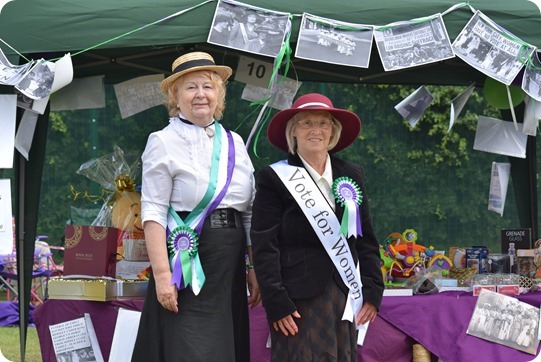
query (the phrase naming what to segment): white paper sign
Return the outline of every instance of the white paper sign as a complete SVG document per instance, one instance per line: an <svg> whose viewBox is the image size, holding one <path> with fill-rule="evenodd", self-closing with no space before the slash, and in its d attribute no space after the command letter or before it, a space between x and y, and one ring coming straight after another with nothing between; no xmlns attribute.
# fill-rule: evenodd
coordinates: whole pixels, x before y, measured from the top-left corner
<svg viewBox="0 0 541 362"><path fill-rule="evenodd" d="M159 75L152 75L139 77L120 83L114 85L115 92L117 99L122 119L124 119L153 107L164 104L167 100L160 88L160 83L164 78L164 74Z"/></svg>
<svg viewBox="0 0 541 362"><path fill-rule="evenodd" d="M295 96L302 83L292 79L281 76L278 76L278 82L274 84L274 89L270 90L265 87L259 87L247 84L243 90L241 97L242 99L254 102L261 101L270 97L269 106L276 109L283 110L291 107Z"/></svg>
<svg viewBox="0 0 541 362"><path fill-rule="evenodd" d="M0 255L5 255L13 253L13 236L12 215L11 192L10 179L0 179Z"/></svg>
<svg viewBox="0 0 541 362"><path fill-rule="evenodd" d="M253 58L245 57L241 56L235 73L235 81L241 82L264 88L268 87L273 70L273 63L266 62L258 60Z"/></svg>
<svg viewBox="0 0 541 362"><path fill-rule="evenodd" d="M411 127L415 127L416 123L417 123L424 113L426 109L434 99L432 95L425 86L421 86L398 104L395 107L398 113L400 113L403 118L408 121Z"/></svg>
<svg viewBox="0 0 541 362"><path fill-rule="evenodd" d="M49 326L53 346L57 360L61 361L66 360L73 361L78 360L102 362L104 361L90 316L87 312L83 317Z"/></svg>
<svg viewBox="0 0 541 362"><path fill-rule="evenodd" d="M7 169L13 167L14 144L15 132L17 100L17 96L15 94L11 95L0 95L0 169L3 168Z"/></svg>
<svg viewBox="0 0 541 362"><path fill-rule="evenodd" d="M51 88L51 94L66 86L72 82L73 78L73 65L70 53L68 53L56 62L55 63L55 73L53 81Z"/></svg>
<svg viewBox="0 0 541 362"><path fill-rule="evenodd" d="M464 106L471 95L475 87L475 83L473 83L465 90L462 93L452 100L451 104L450 117L450 122L448 132L450 131L456 120L462 111Z"/></svg>
<svg viewBox="0 0 541 362"><path fill-rule="evenodd" d="M511 165L510 163L501 163L493 162L492 166L488 206L488 210L496 212L503 216L503 214L508 186L509 182Z"/></svg>
<svg viewBox="0 0 541 362"><path fill-rule="evenodd" d="M483 116L479 116L473 149L481 151L521 158L526 158L527 135L522 132L522 124L518 124L516 130L514 123Z"/></svg>
<svg viewBox="0 0 541 362"><path fill-rule="evenodd" d="M137 336L141 314L142 312L120 308L117 319L113 337L109 359L110 362L130 362L132 357L134 347Z"/></svg>
<svg viewBox="0 0 541 362"><path fill-rule="evenodd" d="M37 122L38 114L33 112L29 110L25 110L22 117L21 122L17 131L15 139L15 146L17 149L26 160L29 160L29 154Z"/></svg>
<svg viewBox="0 0 541 362"><path fill-rule="evenodd" d="M532 136L536 136L537 132L538 124L541 119L541 102L538 101L526 95L525 98L524 116L523 121L523 133Z"/></svg>
<svg viewBox="0 0 541 362"><path fill-rule="evenodd" d="M50 98L51 102L51 111L86 109L95 109L104 108L105 106L104 75L91 77L74 79L70 84L52 94Z"/></svg>

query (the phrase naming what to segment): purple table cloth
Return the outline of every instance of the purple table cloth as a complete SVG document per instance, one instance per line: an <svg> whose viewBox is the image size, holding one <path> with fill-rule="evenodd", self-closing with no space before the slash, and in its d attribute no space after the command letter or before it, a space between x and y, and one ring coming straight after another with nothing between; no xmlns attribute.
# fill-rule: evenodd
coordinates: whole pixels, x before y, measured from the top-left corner
<svg viewBox="0 0 541 362"><path fill-rule="evenodd" d="M35 309L33 316L39 338L43 361L56 362L54 351L48 326L81 317L85 313L90 313L103 357L107 361L109 357L119 307L134 310L142 310L143 300L128 300L105 302L99 302L72 300L49 300ZM383 319L378 318L368 329L364 345L358 349L358 362L412 362L412 345L414 341L408 336ZM263 308L260 305L250 311L250 334L251 360L255 362L270 362L270 349L266 348L266 344L269 333L268 326Z"/></svg>
<svg viewBox="0 0 541 362"><path fill-rule="evenodd" d="M19 307L17 301L5 301L0 303L0 327L15 326L19 326ZM34 309L34 305L30 305L29 314L28 325L33 325L32 313Z"/></svg>
<svg viewBox="0 0 541 362"><path fill-rule="evenodd" d="M511 361L515 362L532 361L536 356L466 334L467 329L477 300L471 293L463 292L443 292L438 294L397 297L384 297L379 316L421 344L445 362L484 361L496 362L500 361L505 362ZM519 300L539 308L541 301L541 291L518 296Z"/></svg>

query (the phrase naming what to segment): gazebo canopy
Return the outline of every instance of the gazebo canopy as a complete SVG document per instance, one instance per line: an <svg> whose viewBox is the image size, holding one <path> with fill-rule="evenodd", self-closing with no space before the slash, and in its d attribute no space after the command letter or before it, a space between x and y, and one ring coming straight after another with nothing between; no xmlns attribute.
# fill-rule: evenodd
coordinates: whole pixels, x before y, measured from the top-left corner
<svg viewBox="0 0 541 362"><path fill-rule="evenodd" d="M241 51L209 44L207 39L218 2L213 0L202 1L192 0L94 0L86 2L78 0L13 0L3 4L0 15L0 48L13 64L22 64L33 59L55 60L70 52L72 57L75 79L103 74L106 83L113 84L143 75L169 73L172 59L189 50L199 49L211 53L219 63L236 68ZM266 0L245 0L245 4L292 15L291 47L295 50L302 14L306 12L316 16L350 23L380 26L441 13L451 41L455 39L477 10L524 42L541 48L541 9L531 0L471 0L467 4L446 0L382 0L378 1L356 0L302 0L288 1ZM457 57L423 66L384 72L374 41L368 68L357 68L295 58L293 53L290 65L300 81L400 84L469 85L473 82L481 86L486 76ZM32 261L42 172L47 134L47 111L39 120L28 162L17 153L15 162L17 174L15 208L17 219L17 241L20 295L20 321L27 321ZM528 142L528 161L521 170L525 189L524 208L535 234L537 221L535 154L535 142ZM21 353L23 361L26 339L26 322L21 324ZM2 93L13 94L12 87L1 86ZM271 63L273 58L256 56ZM18 112L19 122L23 112Z"/></svg>

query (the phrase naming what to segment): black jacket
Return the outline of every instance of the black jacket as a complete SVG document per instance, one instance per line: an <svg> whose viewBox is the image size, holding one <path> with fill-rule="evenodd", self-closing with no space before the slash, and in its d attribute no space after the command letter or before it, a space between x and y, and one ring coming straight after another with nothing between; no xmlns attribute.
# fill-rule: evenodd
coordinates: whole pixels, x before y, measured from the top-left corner
<svg viewBox="0 0 541 362"><path fill-rule="evenodd" d="M294 312L296 308L293 300L313 297L324 291L328 283L335 277L345 294L348 291L333 263L301 209L273 169L268 166L258 172L256 180L256 194L253 207L251 234L255 269L262 296L263 305L266 311L269 322L274 322ZM341 160L331 155L332 174L334 179L344 176L352 178L360 187L363 196L361 211L363 237L347 239L355 262L360 259L360 267L364 301L369 302L379 309L383 291L383 280L380 266L379 245L372 228L362 168L352 163ZM304 167L300 158L296 155L288 155L289 165ZM344 208L337 203L335 212L340 222Z"/></svg>

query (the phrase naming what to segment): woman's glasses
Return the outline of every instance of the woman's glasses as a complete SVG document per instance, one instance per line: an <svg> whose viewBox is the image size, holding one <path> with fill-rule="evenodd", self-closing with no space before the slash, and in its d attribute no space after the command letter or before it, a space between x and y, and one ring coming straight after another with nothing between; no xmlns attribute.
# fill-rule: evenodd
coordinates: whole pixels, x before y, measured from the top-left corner
<svg viewBox="0 0 541 362"><path fill-rule="evenodd" d="M328 129L332 127L333 121L329 120L322 120L318 121L310 120L307 119L305 120L298 121L298 123L302 129L311 129L317 126L318 127L322 129Z"/></svg>

